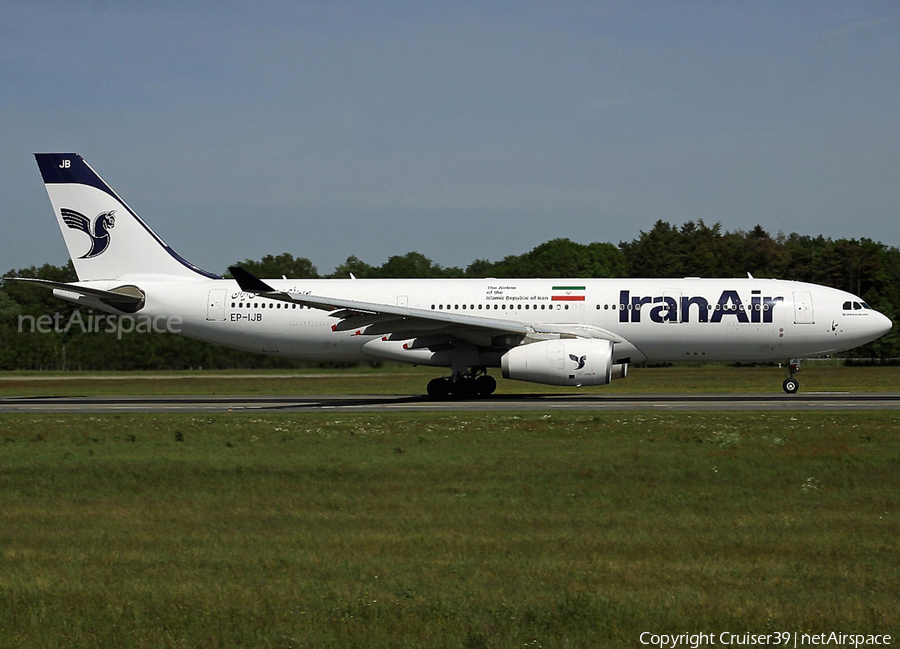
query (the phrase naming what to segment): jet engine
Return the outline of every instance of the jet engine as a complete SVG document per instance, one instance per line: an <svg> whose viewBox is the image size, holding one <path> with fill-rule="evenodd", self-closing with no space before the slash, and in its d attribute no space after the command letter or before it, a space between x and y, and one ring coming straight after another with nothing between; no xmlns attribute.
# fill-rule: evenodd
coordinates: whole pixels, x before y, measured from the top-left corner
<svg viewBox="0 0 900 649"><path fill-rule="evenodd" d="M627 364L613 364L613 343L606 340L576 338L540 341L515 347L502 356L501 363L503 378L560 386L592 386L608 384L612 378L624 378L627 371Z"/></svg>

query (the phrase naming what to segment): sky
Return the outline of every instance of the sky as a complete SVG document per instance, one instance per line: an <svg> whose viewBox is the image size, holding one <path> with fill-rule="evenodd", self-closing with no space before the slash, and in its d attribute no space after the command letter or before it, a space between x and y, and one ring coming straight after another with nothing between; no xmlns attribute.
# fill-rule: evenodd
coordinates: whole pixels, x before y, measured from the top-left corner
<svg viewBox="0 0 900 649"><path fill-rule="evenodd" d="M869 239L900 247L900 4L892 1L726 2L411 1L363 2L283 0L244 2L3 0L0 4L0 214L0 270L67 261L67 254L31 153L78 152L180 255L215 273L237 261L288 252L329 273L352 254L373 266L414 250L445 266L465 266L477 259L498 260L562 236L582 243L631 241L659 221L721 223L723 230L752 230Z"/></svg>

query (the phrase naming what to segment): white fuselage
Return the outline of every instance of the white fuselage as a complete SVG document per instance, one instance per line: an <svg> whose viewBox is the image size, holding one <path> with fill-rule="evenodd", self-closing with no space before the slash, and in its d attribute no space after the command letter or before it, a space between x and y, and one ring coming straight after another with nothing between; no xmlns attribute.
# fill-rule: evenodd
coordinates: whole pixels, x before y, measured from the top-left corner
<svg viewBox="0 0 900 649"><path fill-rule="evenodd" d="M832 353L862 345L885 333L891 322L849 293L817 285L772 279L519 279L265 280L275 289L296 294L320 295L430 311L473 315L537 326L554 325L555 330L584 326L611 334L615 340L615 362L732 361L768 361ZM146 294L146 303L139 315L179 317L182 335L249 351L310 360L359 361L375 358L363 346L380 337L355 331L333 331L336 320L326 311L262 297L242 291L234 280L159 281L134 279ZM83 284L111 290L127 281L93 282ZM407 360L401 355L396 360L419 363L412 349Z"/></svg>

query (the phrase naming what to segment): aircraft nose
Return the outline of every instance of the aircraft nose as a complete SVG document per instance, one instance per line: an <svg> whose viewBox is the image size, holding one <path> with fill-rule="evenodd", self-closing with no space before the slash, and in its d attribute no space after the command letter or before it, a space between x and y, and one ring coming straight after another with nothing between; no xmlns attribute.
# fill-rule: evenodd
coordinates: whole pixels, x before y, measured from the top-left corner
<svg viewBox="0 0 900 649"><path fill-rule="evenodd" d="M876 318L873 324L874 326L876 337L880 337L890 331L893 327L893 323L890 318L879 312L876 312Z"/></svg>
<svg viewBox="0 0 900 649"><path fill-rule="evenodd" d="M891 330L893 326L893 322L885 315L875 310L866 311L867 317L853 319L853 324L850 330L852 332L852 337L857 345L864 344L876 340Z"/></svg>

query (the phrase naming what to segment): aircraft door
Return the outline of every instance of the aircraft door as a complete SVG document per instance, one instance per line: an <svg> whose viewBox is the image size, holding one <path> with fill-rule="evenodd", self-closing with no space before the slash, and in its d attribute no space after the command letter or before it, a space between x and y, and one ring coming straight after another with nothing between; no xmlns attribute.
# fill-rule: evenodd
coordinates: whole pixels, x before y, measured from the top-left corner
<svg viewBox="0 0 900 649"><path fill-rule="evenodd" d="M211 289L208 296L207 321L221 321L225 320L225 311L226 289Z"/></svg>
<svg viewBox="0 0 900 649"><path fill-rule="evenodd" d="M794 304L794 324L815 324L814 316L812 296L810 292L793 292Z"/></svg>

